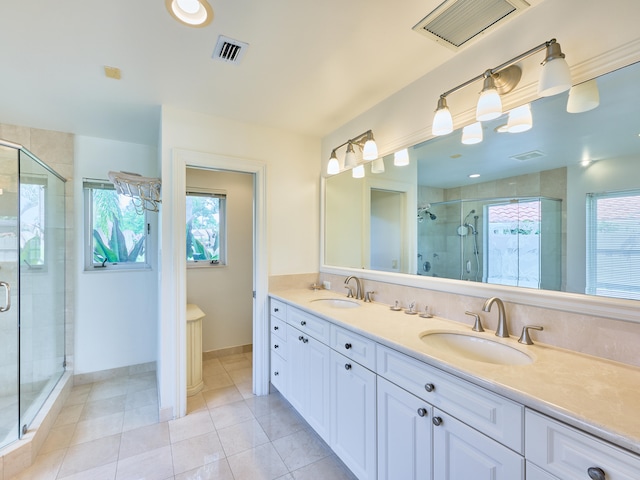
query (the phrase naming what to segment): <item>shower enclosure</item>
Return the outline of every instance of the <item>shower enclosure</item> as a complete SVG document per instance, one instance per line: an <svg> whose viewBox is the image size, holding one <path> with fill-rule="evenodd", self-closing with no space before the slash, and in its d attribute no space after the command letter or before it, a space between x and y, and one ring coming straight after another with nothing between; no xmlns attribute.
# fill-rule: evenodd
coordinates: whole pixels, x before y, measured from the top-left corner
<svg viewBox="0 0 640 480"><path fill-rule="evenodd" d="M28 151L19 145L0 140L0 448L18 439L26 430L64 372L65 360L65 180Z"/></svg>
<svg viewBox="0 0 640 480"><path fill-rule="evenodd" d="M496 284L560 290L562 281L562 200L545 197L516 197L461 200L433 203L418 208L418 274Z"/></svg>

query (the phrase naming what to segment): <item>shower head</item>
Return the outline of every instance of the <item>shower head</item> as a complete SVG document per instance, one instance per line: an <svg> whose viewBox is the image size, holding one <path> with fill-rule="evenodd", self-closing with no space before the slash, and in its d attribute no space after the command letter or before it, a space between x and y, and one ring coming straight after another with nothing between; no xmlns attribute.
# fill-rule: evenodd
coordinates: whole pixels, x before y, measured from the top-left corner
<svg viewBox="0 0 640 480"><path fill-rule="evenodd" d="M436 218L436 215L430 212L426 212L428 213L431 220L436 220L437 216Z"/></svg>
<svg viewBox="0 0 640 480"><path fill-rule="evenodd" d="M464 219L463 223L466 223L468 218L475 213L476 213L475 209L472 209L466 216Z"/></svg>

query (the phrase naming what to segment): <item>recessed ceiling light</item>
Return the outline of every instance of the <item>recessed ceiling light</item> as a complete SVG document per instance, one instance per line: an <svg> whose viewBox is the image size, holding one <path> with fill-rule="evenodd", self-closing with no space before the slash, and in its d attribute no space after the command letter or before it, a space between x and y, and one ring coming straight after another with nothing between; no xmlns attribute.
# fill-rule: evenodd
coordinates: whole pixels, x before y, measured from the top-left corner
<svg viewBox="0 0 640 480"><path fill-rule="evenodd" d="M172 16L181 23L193 27L203 27L211 23L213 16L213 11L207 0L165 0L165 4L167 9Z"/></svg>
<svg viewBox="0 0 640 480"><path fill-rule="evenodd" d="M470 178L476 178L480 177L480 174L479 174L475 173L477 174L471 174L467 176Z"/></svg>

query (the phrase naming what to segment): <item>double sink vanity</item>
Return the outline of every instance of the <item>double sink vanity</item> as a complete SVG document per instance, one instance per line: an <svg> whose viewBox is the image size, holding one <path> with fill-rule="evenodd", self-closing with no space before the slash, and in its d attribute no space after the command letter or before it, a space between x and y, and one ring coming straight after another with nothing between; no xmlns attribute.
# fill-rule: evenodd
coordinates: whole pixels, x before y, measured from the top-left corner
<svg viewBox="0 0 640 480"><path fill-rule="evenodd" d="M640 370L634 367L539 344L526 345L511 337L500 338L491 331L474 331L471 326L440 318L405 314L386 305L347 298L328 290L297 289L270 292L271 381L359 479L510 480L558 480L579 479L608 480L640 480Z"/></svg>

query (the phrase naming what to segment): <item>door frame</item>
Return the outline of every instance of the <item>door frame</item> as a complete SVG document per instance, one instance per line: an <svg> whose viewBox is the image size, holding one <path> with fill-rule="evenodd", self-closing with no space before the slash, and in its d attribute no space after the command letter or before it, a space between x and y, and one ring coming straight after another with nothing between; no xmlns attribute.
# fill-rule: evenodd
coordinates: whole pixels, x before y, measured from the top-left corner
<svg viewBox="0 0 640 480"><path fill-rule="evenodd" d="M160 271L160 316L158 358L158 374L161 421L186 415L187 400L186 389L187 378L186 365L186 259L184 254L186 211L186 168L191 167L253 174L254 181L253 196L254 213L253 270L253 393L257 395L269 394L268 362L269 358L268 339L269 332L266 320L268 287L267 237L266 222L266 164L259 161L223 155L180 149L171 149L169 171L163 171Z"/></svg>

